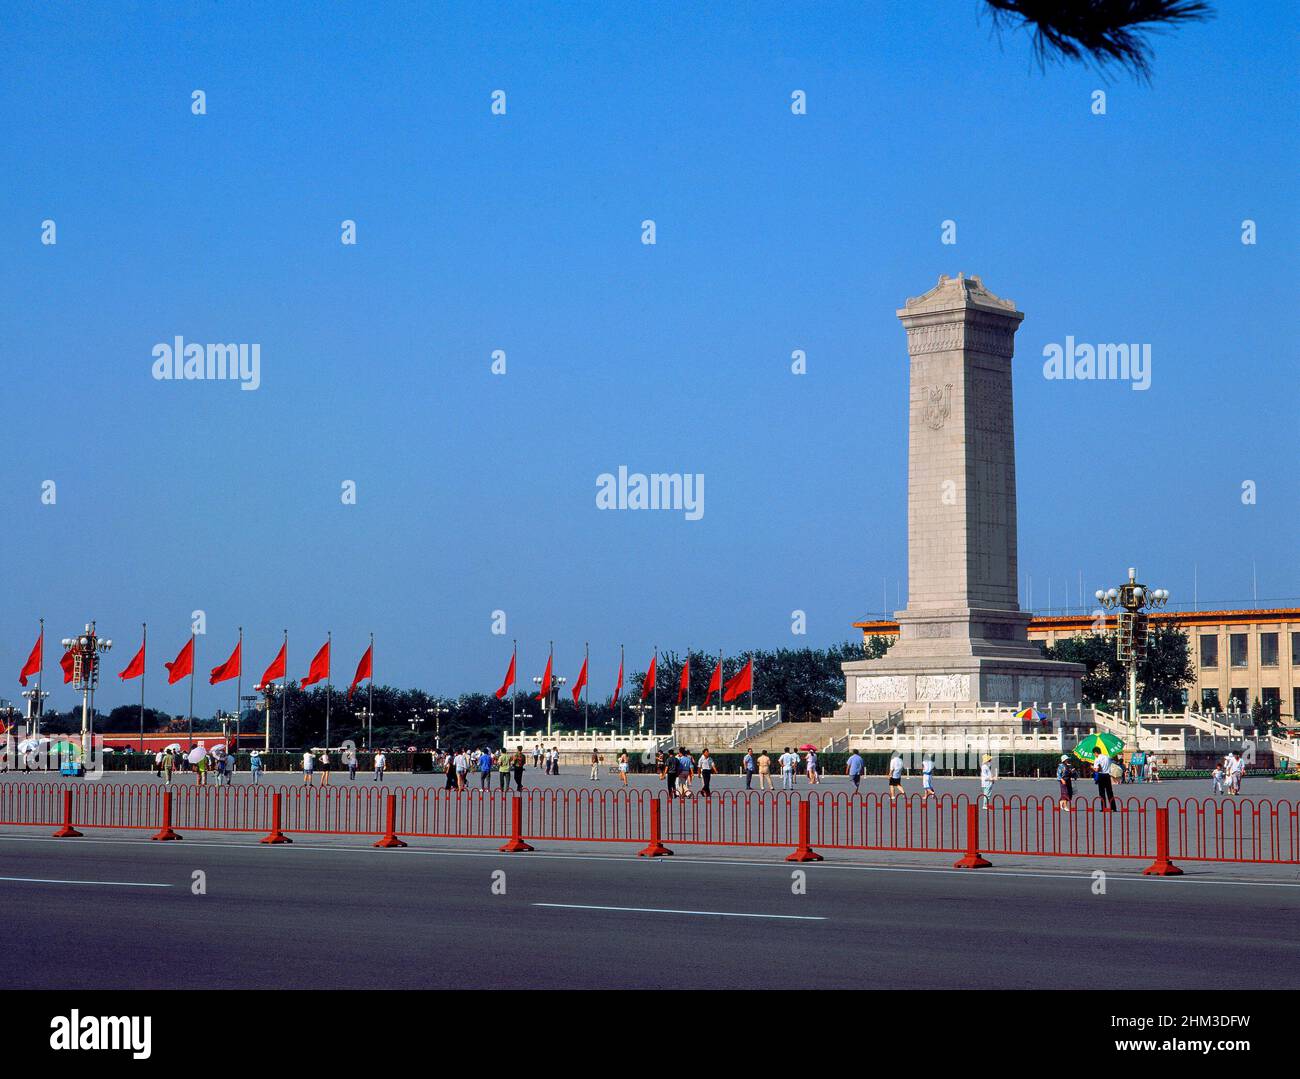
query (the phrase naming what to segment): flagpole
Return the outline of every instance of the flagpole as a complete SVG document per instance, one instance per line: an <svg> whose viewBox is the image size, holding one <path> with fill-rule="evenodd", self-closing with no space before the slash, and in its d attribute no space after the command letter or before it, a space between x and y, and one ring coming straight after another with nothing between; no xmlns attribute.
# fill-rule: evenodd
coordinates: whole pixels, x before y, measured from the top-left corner
<svg viewBox="0 0 1300 1079"><path fill-rule="evenodd" d="M511 734L513 738L516 734L516 686L513 680L509 687L511 706ZM511 667L515 674L515 679L517 682L517 639L512 639L512 662Z"/></svg>
<svg viewBox="0 0 1300 1079"><path fill-rule="evenodd" d="M40 620L40 631L39 635L40 645L40 650L36 707L33 712L33 720L31 738L39 734L40 719L43 711L43 652L44 647L43 636L44 621L43 616Z"/></svg>
<svg viewBox="0 0 1300 1079"><path fill-rule="evenodd" d="M188 736L192 747L193 743L193 705L194 681L196 665L195 646L195 634L192 629L191 640L191 663L190 682L189 705L188 728Z"/></svg>
<svg viewBox="0 0 1300 1079"><path fill-rule="evenodd" d="M140 677L141 683L140 726L140 750L144 752L145 722L145 678L146 674L145 667L142 666ZM147 623L142 623L142 652L147 658Z"/></svg>
<svg viewBox="0 0 1300 1079"><path fill-rule="evenodd" d="M327 751L330 743L330 717L332 690L332 631L327 631L327 699L324 746Z"/></svg>
<svg viewBox="0 0 1300 1079"><path fill-rule="evenodd" d="M751 712L754 708L754 680L752 666L752 653L748 654L747 662L751 665L750 682L750 698Z"/></svg>
<svg viewBox="0 0 1300 1079"><path fill-rule="evenodd" d="M623 696L620 685L618 697L619 715L619 732L621 738L624 729L623 724ZM620 645L620 681L622 676L624 668L624 647L622 643Z"/></svg>
<svg viewBox="0 0 1300 1079"><path fill-rule="evenodd" d="M284 632L285 668L282 678L282 705L281 716L282 720L281 741L281 752L285 751L286 733L286 716L288 691L287 636L287 627ZM268 726L270 719L268 707Z"/></svg>
<svg viewBox="0 0 1300 1079"><path fill-rule="evenodd" d="M686 699L687 710L690 711L690 678L689 669L691 653L691 647L688 643L688 648L686 658L687 672L686 687L686 691L685 695Z"/></svg>
<svg viewBox="0 0 1300 1079"><path fill-rule="evenodd" d="M589 732L589 670L588 666L589 660L589 642L584 642L584 672L588 677L583 687L584 691L584 733Z"/></svg>
<svg viewBox="0 0 1300 1079"><path fill-rule="evenodd" d="M657 671L657 644L654 648L654 659L656 674L655 683L652 689L652 736L657 738L657 686L658 682Z"/></svg>
<svg viewBox="0 0 1300 1079"><path fill-rule="evenodd" d="M373 753L373 686L374 682L373 667L373 653L374 635L371 631L370 638L371 672L368 687L368 701L367 705L368 721L367 728L367 749Z"/></svg>
<svg viewBox="0 0 1300 1079"><path fill-rule="evenodd" d="M238 749L241 716L242 676L242 625L239 629L238 653L239 657L239 670L237 674L237 688L235 718L235 748ZM231 746L227 745L228 753Z"/></svg>

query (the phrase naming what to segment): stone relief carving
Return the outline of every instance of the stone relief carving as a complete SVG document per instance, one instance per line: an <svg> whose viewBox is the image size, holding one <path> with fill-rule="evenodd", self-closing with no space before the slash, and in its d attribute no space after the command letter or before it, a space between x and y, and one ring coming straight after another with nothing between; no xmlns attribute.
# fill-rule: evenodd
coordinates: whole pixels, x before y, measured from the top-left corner
<svg viewBox="0 0 1300 1079"><path fill-rule="evenodd" d="M1040 676L1021 675L1019 679L1019 691L1018 700L1026 702L1038 701L1043 702L1047 701L1044 678Z"/></svg>
<svg viewBox="0 0 1300 1079"><path fill-rule="evenodd" d="M916 675L916 699L920 701L957 701L970 699L970 674L945 674L943 675Z"/></svg>
<svg viewBox="0 0 1300 1079"><path fill-rule="evenodd" d="M928 427L933 430L940 430L951 413L952 401L952 384L948 383L943 386L922 387L923 400L922 405L923 417Z"/></svg>
<svg viewBox="0 0 1300 1079"><path fill-rule="evenodd" d="M905 701L907 694L907 676L858 676L856 679L855 694L856 703L868 703L880 701Z"/></svg>
<svg viewBox="0 0 1300 1079"><path fill-rule="evenodd" d="M985 690L984 699L991 701L1004 701L1009 702L1014 699L1014 681L1012 675L985 675Z"/></svg>
<svg viewBox="0 0 1300 1079"><path fill-rule="evenodd" d="M1068 677L1050 676L1047 680L1047 700L1052 701L1062 701L1066 703L1077 703L1077 696L1078 682Z"/></svg>

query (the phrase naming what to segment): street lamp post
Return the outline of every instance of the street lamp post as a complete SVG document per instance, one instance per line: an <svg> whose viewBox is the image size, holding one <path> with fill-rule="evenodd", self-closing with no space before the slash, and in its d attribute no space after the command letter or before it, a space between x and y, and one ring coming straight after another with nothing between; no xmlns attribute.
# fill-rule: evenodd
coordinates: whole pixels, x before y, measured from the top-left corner
<svg viewBox="0 0 1300 1079"><path fill-rule="evenodd" d="M37 689L22 690L22 696L27 702L28 735L34 737L39 734L39 723L43 710L44 699L49 696L49 692Z"/></svg>
<svg viewBox="0 0 1300 1079"><path fill-rule="evenodd" d="M558 705L559 690L567 682L567 678L560 676L552 676L550 690L543 705L547 718L547 735L549 740L552 734L554 713ZM541 688L543 677L533 677L532 682Z"/></svg>
<svg viewBox="0 0 1300 1079"><path fill-rule="evenodd" d="M1166 607L1170 593L1164 589L1151 589L1136 580L1135 568L1128 569L1128 581L1119 587L1095 591L1095 597L1104 609L1121 608L1116 617L1116 638L1117 658L1126 668L1128 676L1128 710L1127 725L1134 752L1138 749L1138 729L1137 666L1146 655L1149 633L1148 610Z"/></svg>
<svg viewBox="0 0 1300 1079"><path fill-rule="evenodd" d="M61 642L65 650L73 655L73 677L74 689L81 689L83 693L83 703L81 733L81 750L83 775L88 756L89 742L93 735L93 695L99 679L99 668L102 655L112 648L112 640L99 638L96 632L96 622L86 623L84 633L74 638L65 638Z"/></svg>
<svg viewBox="0 0 1300 1079"><path fill-rule="evenodd" d="M373 748L373 712L367 707L361 707L354 713L362 728L366 732L365 743L365 748L368 750Z"/></svg>

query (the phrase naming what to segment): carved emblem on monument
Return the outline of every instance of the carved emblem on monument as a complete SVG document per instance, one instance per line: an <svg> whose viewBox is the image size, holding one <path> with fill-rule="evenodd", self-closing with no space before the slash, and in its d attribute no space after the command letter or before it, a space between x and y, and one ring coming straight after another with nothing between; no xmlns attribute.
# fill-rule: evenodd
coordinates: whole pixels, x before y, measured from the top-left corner
<svg viewBox="0 0 1300 1079"><path fill-rule="evenodd" d="M922 391L926 396L923 406L924 419L928 427L933 430L940 430L951 413L951 383L943 386L924 387Z"/></svg>

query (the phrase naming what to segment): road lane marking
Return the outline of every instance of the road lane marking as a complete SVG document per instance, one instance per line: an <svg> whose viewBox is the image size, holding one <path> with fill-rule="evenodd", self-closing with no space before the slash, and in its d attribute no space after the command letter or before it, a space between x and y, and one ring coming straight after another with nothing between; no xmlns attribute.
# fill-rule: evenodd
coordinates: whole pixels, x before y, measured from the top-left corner
<svg viewBox="0 0 1300 1079"><path fill-rule="evenodd" d="M828 919L821 916L798 916L777 914L726 912L656 908L628 907L536 902L531 906L539 907L582 910L651 913L747 918L790 920L823 921Z"/></svg>
<svg viewBox="0 0 1300 1079"><path fill-rule="evenodd" d="M0 876L0 882L46 883L54 884L90 885L132 887L155 888L171 888L173 884L165 883L105 881L58 879L35 878Z"/></svg>

